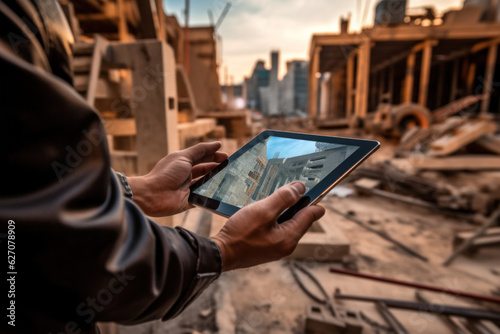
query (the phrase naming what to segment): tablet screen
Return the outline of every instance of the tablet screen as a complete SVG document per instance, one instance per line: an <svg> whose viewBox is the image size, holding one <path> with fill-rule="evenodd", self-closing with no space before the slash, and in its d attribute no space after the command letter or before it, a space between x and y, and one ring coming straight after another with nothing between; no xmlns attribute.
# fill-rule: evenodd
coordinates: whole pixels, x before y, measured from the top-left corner
<svg viewBox="0 0 500 334"><path fill-rule="evenodd" d="M212 178L195 190L194 193L241 208L266 197L282 186L294 181L304 182L307 192L322 180L360 147L355 146L280 137L270 136L265 140L258 143L229 164Z"/></svg>

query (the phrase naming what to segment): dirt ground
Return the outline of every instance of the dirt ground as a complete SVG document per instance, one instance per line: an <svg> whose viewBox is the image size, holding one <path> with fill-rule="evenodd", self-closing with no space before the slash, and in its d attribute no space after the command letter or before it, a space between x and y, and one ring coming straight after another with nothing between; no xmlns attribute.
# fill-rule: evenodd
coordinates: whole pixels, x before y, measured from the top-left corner
<svg viewBox="0 0 500 334"><path fill-rule="evenodd" d="M393 237L428 257L427 263L406 253L384 239L329 210L321 220L337 226L350 241L350 264L363 272L486 295L500 294L500 251L499 247L483 249L472 257L461 256L447 268L441 265L452 251L452 241L456 232L478 229L475 225L420 208L379 198L354 195L343 198L329 196L321 203L352 214L368 223L375 228L385 231ZM288 259L254 268L226 273L215 283L179 317L169 322L155 322L133 327L120 327L119 334L139 333L304 333L306 307L317 304L301 290L291 275ZM302 263L315 275L331 296L336 288L346 294L408 300L415 301L415 289L329 273L329 267L342 267L342 262L320 263L312 257ZM393 313L410 333L453 333L439 317L422 312L391 309ZM441 293L425 292L431 301L444 304L482 308L488 307L493 310L500 311L498 305L483 303ZM373 303L346 301L337 302L352 311L362 311L368 318L385 325ZM366 164L372 163L386 159L392 155L393 143L384 141L382 148ZM364 322L364 333L384 333ZM348 182L342 185L348 187Z"/></svg>

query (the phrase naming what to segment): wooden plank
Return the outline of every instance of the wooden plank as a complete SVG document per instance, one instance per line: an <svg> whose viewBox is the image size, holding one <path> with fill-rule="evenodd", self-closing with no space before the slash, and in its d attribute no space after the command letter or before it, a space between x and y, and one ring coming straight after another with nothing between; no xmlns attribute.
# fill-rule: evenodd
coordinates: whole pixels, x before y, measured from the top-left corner
<svg viewBox="0 0 500 334"><path fill-rule="evenodd" d="M419 104L424 107L428 106L427 105L429 82L431 67L432 53L432 49L433 45L431 40L426 40L424 46L422 55L421 70L420 82L419 93Z"/></svg>
<svg viewBox="0 0 500 334"><path fill-rule="evenodd" d="M369 42L364 42L359 48L357 67L356 89L355 112L356 116L360 119L364 119L366 116L368 108L369 73L370 56L371 50L371 46Z"/></svg>
<svg viewBox="0 0 500 334"><path fill-rule="evenodd" d="M474 83L476 76L476 68L477 66L475 62L471 62L473 63L469 63L468 71L467 75L466 86L466 94L468 95L472 95L473 91Z"/></svg>
<svg viewBox="0 0 500 334"><path fill-rule="evenodd" d="M135 119L130 118L128 119L104 119L103 121L106 131L108 135L119 136L135 136L137 133Z"/></svg>
<svg viewBox="0 0 500 334"><path fill-rule="evenodd" d="M185 99L184 101L188 103L190 108L187 114L189 122L193 122L197 117L200 112L197 107L193 91L188 77L184 69L183 65L177 63L176 70L176 75L178 95L178 103L181 104L181 99Z"/></svg>
<svg viewBox="0 0 500 334"><path fill-rule="evenodd" d="M463 232L460 232L456 234L454 240L454 244L459 244L465 241L471 237L475 234L475 231L467 231ZM483 236L500 236L500 227L491 227L486 230Z"/></svg>
<svg viewBox="0 0 500 334"><path fill-rule="evenodd" d="M81 56L75 55L73 59L73 69L75 73L81 73L79 72L87 73L89 72L91 65L92 61L92 57L90 56Z"/></svg>
<svg viewBox="0 0 500 334"><path fill-rule="evenodd" d="M406 160L415 170L470 170L474 171L479 170L500 170L500 157L488 155L459 155L461 156L439 157L419 157L415 156L407 159L394 159L397 164L397 160Z"/></svg>
<svg viewBox="0 0 500 334"><path fill-rule="evenodd" d="M86 98L88 103L93 106L95 101L96 94L98 83L100 73L101 69L102 58L108 45L108 41L103 37L99 35L95 35L95 41L94 50L92 56L92 60L90 68L88 85L87 90Z"/></svg>
<svg viewBox="0 0 500 334"><path fill-rule="evenodd" d="M500 136L496 135L493 135L489 134L491 135L486 135L482 137L474 142L474 145L477 145L486 150L496 154L500 155Z"/></svg>
<svg viewBox="0 0 500 334"><path fill-rule="evenodd" d="M487 134L492 134L496 132L497 128L496 123L489 121L478 121L476 122L470 121L457 128L453 134L448 134L431 143L429 152L427 153L431 156L445 156L455 152L478 139Z"/></svg>
<svg viewBox="0 0 500 334"><path fill-rule="evenodd" d="M316 74L319 70L319 67L321 47L318 46L314 48L313 52L313 56L311 60L309 75L309 119L316 120L318 113L318 100L317 102L318 96L318 78L316 78Z"/></svg>
<svg viewBox="0 0 500 334"><path fill-rule="evenodd" d="M486 96L481 105L481 113L489 112L491 96L494 74L496 66L497 57L498 49L498 44L493 44L489 49L487 59L485 73L485 77L483 85L483 95Z"/></svg>
<svg viewBox="0 0 500 334"><path fill-rule="evenodd" d="M447 266L453 262L456 257L468 249L478 237L480 237L490 228L496 225L500 216L500 207L490 215L481 228L474 232L472 236L465 241L444 261L443 266Z"/></svg>
<svg viewBox="0 0 500 334"><path fill-rule="evenodd" d="M211 118L205 118L203 119L198 119L194 122L190 122L182 123L178 124L178 132L179 138L180 148L186 148L186 140L190 138L202 138L207 136L211 132L215 130L216 126L216 120Z"/></svg>
<svg viewBox="0 0 500 334"><path fill-rule="evenodd" d="M313 259L316 261L321 262L339 260L344 256L350 254L350 242L341 231L334 223L321 220L314 223L311 229L303 237L299 242L296 248L289 258L302 259Z"/></svg>
<svg viewBox="0 0 500 334"><path fill-rule="evenodd" d="M347 61L346 85L346 117L348 120L351 116L353 112L353 95L354 73L354 59L355 53L351 53Z"/></svg>
<svg viewBox="0 0 500 334"><path fill-rule="evenodd" d="M411 103L412 101L413 92L414 78L414 70L416 58L416 53L412 53L408 56L407 61L406 74L404 84L403 99L403 103Z"/></svg>

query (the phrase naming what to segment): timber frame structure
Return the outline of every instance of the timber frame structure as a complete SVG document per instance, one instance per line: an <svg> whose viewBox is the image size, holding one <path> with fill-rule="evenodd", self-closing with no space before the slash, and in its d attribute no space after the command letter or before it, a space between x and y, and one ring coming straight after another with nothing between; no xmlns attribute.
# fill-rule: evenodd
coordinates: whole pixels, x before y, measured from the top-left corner
<svg viewBox="0 0 500 334"><path fill-rule="evenodd" d="M309 50L309 117L316 122L336 126L358 124L352 119L363 120L383 102L393 105L415 103L430 110L434 110L458 99L470 95L483 95L478 111L485 112L498 111L500 107L499 91L500 73L497 51L500 40L500 22L459 25L417 26L403 25L392 27L378 27L351 34L313 34ZM451 77L451 83L445 80Z"/></svg>

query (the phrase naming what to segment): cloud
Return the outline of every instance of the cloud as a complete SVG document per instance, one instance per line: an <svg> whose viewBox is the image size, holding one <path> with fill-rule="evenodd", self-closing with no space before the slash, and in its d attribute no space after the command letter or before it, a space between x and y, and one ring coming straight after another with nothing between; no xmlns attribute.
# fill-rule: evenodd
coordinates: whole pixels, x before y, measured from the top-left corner
<svg viewBox="0 0 500 334"><path fill-rule="evenodd" d="M218 32L222 36L223 60L223 66L228 66L229 73L234 76L236 82L241 81L244 76L249 76L257 59L265 59L269 65L269 54L272 49L279 49L281 53L281 76L284 75L285 62L292 58L301 58L306 59L312 33L331 32L337 32L339 28L339 17L352 13L351 27L357 28L356 7L356 1L329 0L230 0L232 5ZM192 0L190 23L208 25L207 9L212 10L217 20L228 0ZM453 6L459 6L462 0L410 0L409 7L428 5L434 5L440 10ZM167 8L179 14L184 6L184 0L166 0ZM366 20L371 23L373 16L373 8L378 0L363 0L363 6L367 3L371 3Z"/></svg>

